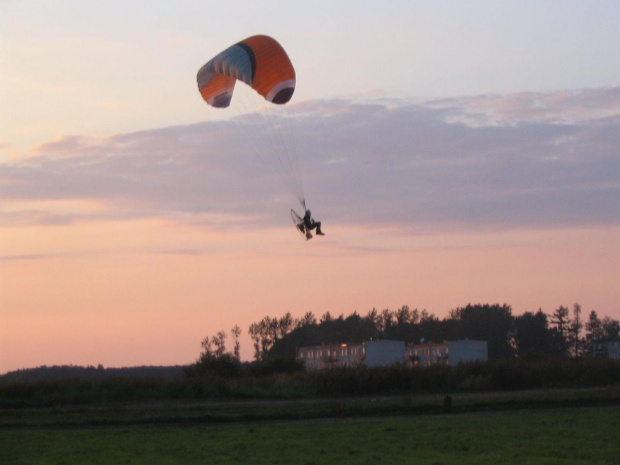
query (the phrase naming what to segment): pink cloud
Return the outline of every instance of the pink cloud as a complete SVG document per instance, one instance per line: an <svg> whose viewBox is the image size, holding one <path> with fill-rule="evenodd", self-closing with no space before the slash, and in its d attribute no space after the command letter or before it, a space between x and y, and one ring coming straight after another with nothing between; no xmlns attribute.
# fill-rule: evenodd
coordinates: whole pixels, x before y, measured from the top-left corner
<svg viewBox="0 0 620 465"><path fill-rule="evenodd" d="M91 219L192 217L200 220L193 223L206 225L225 217L230 227L266 227L286 221L288 209L296 205L294 178L286 164L294 159L310 206L319 207L323 217L351 225L378 224L414 228L516 228L618 223L620 127L620 87L576 91L477 96L421 102L376 99L308 101L297 106L294 119L295 129L276 134L282 121L276 117L265 125L262 118L178 126L100 138L69 136L35 147L33 156L2 163L3 195L9 202L84 199L106 205L106 214L85 211L61 212L51 209L9 210L4 217L13 222L63 223ZM294 134L295 143L286 140Z"/></svg>

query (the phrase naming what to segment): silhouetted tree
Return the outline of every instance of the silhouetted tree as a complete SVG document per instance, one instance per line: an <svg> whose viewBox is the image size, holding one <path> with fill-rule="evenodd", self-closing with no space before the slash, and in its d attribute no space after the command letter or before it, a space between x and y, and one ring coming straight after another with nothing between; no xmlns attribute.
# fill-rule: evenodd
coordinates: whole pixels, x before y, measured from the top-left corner
<svg viewBox="0 0 620 465"><path fill-rule="evenodd" d="M225 342L227 335L225 331L219 331L216 335L212 337L212 343L214 347L214 351L213 353L215 357L221 357L226 353L226 349Z"/></svg>
<svg viewBox="0 0 620 465"><path fill-rule="evenodd" d="M551 326L553 330L557 348L558 351L561 356L568 356L570 326L569 309L561 305L559 308L555 310L551 316Z"/></svg>
<svg viewBox="0 0 620 465"><path fill-rule="evenodd" d="M307 312L301 319L296 320L295 326L297 328L305 326L315 325L317 324L317 320L315 315L311 312Z"/></svg>
<svg viewBox="0 0 620 465"><path fill-rule="evenodd" d="M253 342L255 360L267 360L271 350L277 342L285 337L295 329L315 324L316 320L313 314L309 312L300 320L295 321L289 311L280 318L265 316L260 322L251 324L249 328L249 334Z"/></svg>
<svg viewBox="0 0 620 465"><path fill-rule="evenodd" d="M581 332L583 328L583 323L581 317L581 306L576 302L573 307L573 317L569 325L568 341L571 355L576 358L580 358L583 352L584 342L581 336Z"/></svg>
<svg viewBox="0 0 620 465"><path fill-rule="evenodd" d="M604 338L604 331L601 319L599 319L596 311L592 310L589 315L588 321L585 323L586 335L586 339L588 343L599 341Z"/></svg>
<svg viewBox="0 0 620 465"><path fill-rule="evenodd" d="M368 319L362 317L356 312L355 312L345 319L345 326L348 333L349 331L349 338L348 342L362 342L366 340L375 339L379 336L375 325L371 323Z"/></svg>
<svg viewBox="0 0 620 465"><path fill-rule="evenodd" d="M383 310L379 316L379 325L381 333L387 333L392 326L394 322L394 314L387 308Z"/></svg>
<svg viewBox="0 0 620 465"><path fill-rule="evenodd" d="M260 323L252 323L249 328L248 332L251 338L253 344L254 352L254 360L260 360L262 355L261 348L264 344L261 343L261 338L262 340L263 335Z"/></svg>
<svg viewBox="0 0 620 465"><path fill-rule="evenodd" d="M616 341L620 340L620 323L618 320L614 320L607 316L603 318L602 323L604 334L604 339L612 341Z"/></svg>
<svg viewBox="0 0 620 465"><path fill-rule="evenodd" d="M433 320L436 319L435 315L431 313L430 313L425 309L423 309L420 313L419 318L419 322L422 323L425 321L429 320Z"/></svg>
<svg viewBox="0 0 620 465"><path fill-rule="evenodd" d="M378 335L381 331L378 312L376 308L372 308L367 314L364 318L373 329L374 327L374 333Z"/></svg>
<svg viewBox="0 0 620 465"><path fill-rule="evenodd" d="M527 312L520 316L514 317L513 338L513 342L518 357L527 360L536 360L556 353L556 348L554 344L553 332L549 329L547 316L540 308L537 313Z"/></svg>
<svg viewBox="0 0 620 465"><path fill-rule="evenodd" d="M414 325L415 325L419 324L420 320L420 313L417 308L411 311L410 319L410 323Z"/></svg>
<svg viewBox="0 0 620 465"><path fill-rule="evenodd" d="M294 320L290 312L289 311L278 320L278 326L277 339L281 339L293 330L294 326Z"/></svg>
<svg viewBox="0 0 620 465"><path fill-rule="evenodd" d="M201 356L204 354L213 355L213 352L212 341L211 337L207 336L201 341L201 345L202 349Z"/></svg>
<svg viewBox="0 0 620 465"><path fill-rule="evenodd" d="M238 360L240 360L240 345L239 338L242 332L241 328L237 325L236 325L231 329L231 333L234 343L233 356Z"/></svg>
<svg viewBox="0 0 620 465"><path fill-rule="evenodd" d="M460 322L459 332L462 338L477 340L486 340L488 345L488 354L490 360L511 357L513 353L513 349L510 343L510 335L513 321L512 316L512 310L510 306L505 304L501 305L497 304L492 305L484 304L473 305L469 304L466 307L458 308L450 312L451 318Z"/></svg>
<svg viewBox="0 0 620 465"><path fill-rule="evenodd" d="M593 309L590 313L588 321L585 324L586 331L585 344L585 348L590 356L599 357L604 356L608 356L608 349L603 345L598 345L601 343L615 341L620 341L620 322L607 317L600 319Z"/></svg>
<svg viewBox="0 0 620 465"><path fill-rule="evenodd" d="M401 308L397 309L395 313L396 325L402 325L413 322L412 321L412 313L410 309L407 305L403 305Z"/></svg>
<svg viewBox="0 0 620 465"><path fill-rule="evenodd" d="M448 327L450 326L454 326L454 321L445 319L440 321L436 316L428 314L427 313L418 326L420 337L413 341L414 343L421 342L441 342L445 340L450 340L455 338L450 337L451 331Z"/></svg>
<svg viewBox="0 0 620 465"><path fill-rule="evenodd" d="M241 370L241 365L239 359L231 354L226 352L225 341L227 336L225 331L219 331L214 337L206 337L202 340L201 345L203 349L196 363L185 371L190 376L210 376L229 377L238 375Z"/></svg>

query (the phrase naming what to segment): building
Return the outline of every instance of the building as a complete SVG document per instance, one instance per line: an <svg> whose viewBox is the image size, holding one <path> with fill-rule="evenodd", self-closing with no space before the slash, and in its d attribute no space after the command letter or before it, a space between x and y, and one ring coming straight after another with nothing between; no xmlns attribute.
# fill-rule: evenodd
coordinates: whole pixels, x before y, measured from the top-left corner
<svg viewBox="0 0 620 465"><path fill-rule="evenodd" d="M337 366L354 366L362 363L365 358L365 348L363 343L358 343L354 344L338 344L304 347L297 349L297 359L303 362L307 369L322 369Z"/></svg>
<svg viewBox="0 0 620 465"><path fill-rule="evenodd" d="M461 362L484 361L488 361L488 350L486 341L462 340L457 341L447 341L440 343L427 343L415 345L407 345L406 350L406 359L408 364L414 366L427 366L435 364L443 364L453 366Z"/></svg>
<svg viewBox="0 0 620 465"><path fill-rule="evenodd" d="M304 363L307 369L322 369L332 367L351 367L361 365L372 367L387 366L402 363L406 363L411 366L425 366L436 364L456 365L461 362L488 361L487 342L470 340L452 341L414 345L405 345L404 341L386 340L374 340L361 343L349 343L304 347L297 350L297 358Z"/></svg>
<svg viewBox="0 0 620 465"><path fill-rule="evenodd" d="M406 362L405 361L405 344L403 341L387 340L374 340L365 343L366 355L365 362L366 366L371 367L388 366Z"/></svg>
<svg viewBox="0 0 620 465"><path fill-rule="evenodd" d="M598 341L592 342L590 349L590 356L597 358L608 358L618 360L620 360L620 341L607 340L603 341Z"/></svg>
<svg viewBox="0 0 620 465"><path fill-rule="evenodd" d="M338 344L304 347L297 350L297 354L298 360L302 361L307 369L320 369L332 367L342 367L364 365L371 367L387 366L405 362L405 345L403 341L383 340L376 340L360 343Z"/></svg>

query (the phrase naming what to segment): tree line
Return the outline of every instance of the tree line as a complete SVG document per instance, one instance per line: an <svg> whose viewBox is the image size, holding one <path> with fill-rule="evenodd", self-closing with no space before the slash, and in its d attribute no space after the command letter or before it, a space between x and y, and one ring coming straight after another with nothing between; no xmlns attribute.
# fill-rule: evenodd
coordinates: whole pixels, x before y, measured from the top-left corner
<svg viewBox="0 0 620 465"><path fill-rule="evenodd" d="M252 341L255 361L260 362L281 359L295 359L298 348L306 346L361 342L374 339L388 339L401 340L411 344L466 339L487 341L489 361L516 357L523 360L539 360L545 358L579 358L593 354L597 343L612 340L620 340L620 322L608 317L600 318L594 309L585 318L580 304L575 303L571 309L561 305L549 315L540 310L515 316L508 304L471 304L451 310L447 316L441 319L425 310L412 309L406 304L394 311L386 308L380 311L375 308L362 315L355 311L351 315L334 317L328 311L319 317L310 311L299 318L294 318L289 311L281 317L266 316L249 326L248 332ZM241 329L236 325L231 331L234 347L232 351L226 349L227 332L220 331L202 341L202 349L198 362L222 358L239 361Z"/></svg>
<svg viewBox="0 0 620 465"><path fill-rule="evenodd" d="M29 370L0 376L0 408L42 407L168 399L241 398L276 398L325 397L507 390L618 386L620 382L620 361L590 357L597 341L620 340L620 322L591 311L585 319L578 303L571 308L561 306L548 315L540 310L515 316L507 304L471 304L453 310L442 320L427 312L403 306L394 311L372 309L363 316L354 311L351 315L334 317L327 313L318 318L311 312L294 319L289 312L280 317L267 316L249 326L249 332L254 349L254 362L240 362L240 327L236 325L230 332L220 331L202 340L202 353L194 364L182 367L169 367L164 374L153 367L113 370L96 367L43 367L36 370L33 377ZM490 362L474 362L455 366L435 365L427 367L398 365L387 367L344 367L328 370L306 371L296 357L297 347L368 340L379 338L402 340L413 344L463 339L487 340Z"/></svg>

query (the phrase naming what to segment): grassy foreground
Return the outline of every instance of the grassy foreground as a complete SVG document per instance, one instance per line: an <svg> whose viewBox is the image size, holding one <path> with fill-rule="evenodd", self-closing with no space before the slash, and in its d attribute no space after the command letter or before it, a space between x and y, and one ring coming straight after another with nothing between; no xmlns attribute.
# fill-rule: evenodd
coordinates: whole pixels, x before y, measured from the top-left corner
<svg viewBox="0 0 620 465"><path fill-rule="evenodd" d="M434 415L422 415L393 418L331 420L311 420L292 422L257 422L223 425L163 425L155 426L133 425L101 427L25 427L0 429L0 464L199 464L356 464L494 464L617 464L620 456L620 406L607 407L552 409Z"/></svg>

